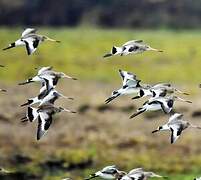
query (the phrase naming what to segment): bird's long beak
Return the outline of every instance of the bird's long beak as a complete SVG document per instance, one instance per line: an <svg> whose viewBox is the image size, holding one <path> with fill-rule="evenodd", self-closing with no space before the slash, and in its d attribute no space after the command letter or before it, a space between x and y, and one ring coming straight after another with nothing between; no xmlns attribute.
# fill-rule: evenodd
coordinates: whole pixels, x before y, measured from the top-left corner
<svg viewBox="0 0 201 180"><path fill-rule="evenodd" d="M65 109L64 107L64 111L67 112L72 113L76 113L76 111L72 111L68 109Z"/></svg>
<svg viewBox="0 0 201 180"><path fill-rule="evenodd" d="M48 37L47 39L48 41L60 43L62 41L52 39Z"/></svg>
<svg viewBox="0 0 201 180"><path fill-rule="evenodd" d="M74 80L79 80L76 78L72 77L65 74L64 77L65 78L71 79Z"/></svg>
<svg viewBox="0 0 201 180"><path fill-rule="evenodd" d="M201 129L201 127L200 126L196 126L191 124L190 127L193 128Z"/></svg>
<svg viewBox="0 0 201 180"><path fill-rule="evenodd" d="M175 92L176 91L182 94L186 95L190 95L191 94L187 93L175 88Z"/></svg>
<svg viewBox="0 0 201 180"><path fill-rule="evenodd" d="M179 97L177 97L177 100L188 103L192 103L192 101L186 100Z"/></svg>
<svg viewBox="0 0 201 180"><path fill-rule="evenodd" d="M63 98L71 100L74 100L74 98L65 96L62 94L58 94Z"/></svg>
<svg viewBox="0 0 201 180"><path fill-rule="evenodd" d="M162 52L164 51L162 50L157 49L150 47L149 47L149 50L153 51Z"/></svg>

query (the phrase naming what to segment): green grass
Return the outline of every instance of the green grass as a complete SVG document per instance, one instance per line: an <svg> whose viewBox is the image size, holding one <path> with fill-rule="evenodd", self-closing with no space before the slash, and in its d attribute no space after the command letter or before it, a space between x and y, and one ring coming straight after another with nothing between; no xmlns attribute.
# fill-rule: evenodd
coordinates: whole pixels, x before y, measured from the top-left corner
<svg viewBox="0 0 201 180"><path fill-rule="evenodd" d="M174 83L200 83L200 69L201 65L200 56L201 56L200 35L200 31L185 31L145 30L104 30L84 28L70 29L65 28L55 29L39 28L39 33L48 35L51 37L62 41L62 44L50 43L45 43L39 47L38 51L33 55L28 57L24 48L18 48L6 51L2 51L0 54L0 63L7 65L6 69L0 70L0 78L6 80L20 80L34 74L34 67L39 66L46 66L53 65L58 71L64 71L68 74L76 76L81 79L86 80L114 81L119 81L119 77L117 73L117 69L124 69L135 73L146 82L159 82L170 81ZM115 57L103 60L102 56L109 51L113 45L119 45L131 39L142 39L153 47L162 49L165 53L147 52L143 54L122 57ZM1 48L5 47L9 43L18 38L23 28L2 28L0 30Z"/></svg>

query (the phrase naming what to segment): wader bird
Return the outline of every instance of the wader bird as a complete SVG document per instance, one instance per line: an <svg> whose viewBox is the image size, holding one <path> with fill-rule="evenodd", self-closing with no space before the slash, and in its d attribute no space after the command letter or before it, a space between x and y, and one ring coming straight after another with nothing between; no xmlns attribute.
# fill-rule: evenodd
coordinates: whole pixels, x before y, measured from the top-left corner
<svg viewBox="0 0 201 180"><path fill-rule="evenodd" d="M167 178L167 177L156 174L153 172L148 172L143 170L143 168L137 168L130 171L130 172L121 178L117 180L147 180L152 177L163 178Z"/></svg>
<svg viewBox="0 0 201 180"><path fill-rule="evenodd" d="M102 170L95 172L97 173L91 174L89 178L85 178L85 180L93 179L94 178L98 177L104 179L115 179L119 176L118 175L120 172L116 167L115 165L110 165L112 166L107 166L102 169Z"/></svg>
<svg viewBox="0 0 201 180"><path fill-rule="evenodd" d="M21 36L21 38L10 44L8 44L10 45L2 50L5 50L20 46L26 46L27 54L29 55L33 54L36 50L39 44L45 41L60 42L60 41L55 40L48 37L44 35L35 34L37 30L32 28L28 28L26 29L25 29Z"/></svg>
<svg viewBox="0 0 201 180"><path fill-rule="evenodd" d="M27 113L26 116L21 119L23 123L24 122L28 121L32 122L36 120L38 117L38 123L37 136L37 140L41 139L41 138L48 130L52 122L52 116L57 113L63 112L64 111L72 113L76 113L77 112L73 111L60 107L55 107L54 105L50 104L46 104L41 106L40 106L37 108L32 107L28 107Z"/></svg>
<svg viewBox="0 0 201 180"><path fill-rule="evenodd" d="M161 131L170 130L171 132L171 143L174 143L180 136L182 132L183 131L188 128L194 128L201 129L201 127L192 125L192 124L188 122L183 120L183 114L176 113L174 114L170 117L168 122L165 125L161 126L160 126L155 130L151 132L154 133Z"/></svg>
<svg viewBox="0 0 201 180"><path fill-rule="evenodd" d="M122 77L123 83L122 87L120 89L113 91L111 96L107 99L105 101L106 105L107 104L116 98L120 96L125 95L136 93L138 93L140 89L142 86L140 84L141 80L138 80L136 76L136 75L133 74L129 72L125 71L119 70L120 76Z"/></svg>
<svg viewBox="0 0 201 180"><path fill-rule="evenodd" d="M133 40L129 41L122 45L121 47L113 46L111 52L109 53L104 55L103 58L105 58L117 55L123 56L131 54L137 54L142 53L146 51L153 51L162 52L164 51L160 50L150 47L150 46L143 43L143 40Z"/></svg>
<svg viewBox="0 0 201 180"><path fill-rule="evenodd" d="M191 101L185 100L179 97L175 96L167 96L169 97L164 97L152 98L144 103L142 107L137 110L138 111L129 117L132 118L133 118L144 112L148 111L152 111L163 110L164 113L169 113L171 112L173 108L174 102L176 100L188 103L192 103Z"/></svg>

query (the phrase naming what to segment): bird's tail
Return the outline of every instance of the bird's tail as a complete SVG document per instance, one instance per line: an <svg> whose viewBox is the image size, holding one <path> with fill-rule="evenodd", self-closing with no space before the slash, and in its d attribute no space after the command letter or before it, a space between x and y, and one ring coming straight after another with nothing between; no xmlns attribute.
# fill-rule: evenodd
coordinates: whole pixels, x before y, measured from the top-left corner
<svg viewBox="0 0 201 180"><path fill-rule="evenodd" d="M15 47L15 43L10 43L12 44L8 44L10 45L2 50L7 50Z"/></svg>
<svg viewBox="0 0 201 180"><path fill-rule="evenodd" d="M103 56L103 58L105 58L110 57L114 55L121 54L122 52L122 48L120 47L113 46L111 50L111 53L108 53Z"/></svg>
<svg viewBox="0 0 201 180"><path fill-rule="evenodd" d="M144 112L145 112L146 109L140 109L139 111L130 116L130 120L131 119L139 115Z"/></svg>

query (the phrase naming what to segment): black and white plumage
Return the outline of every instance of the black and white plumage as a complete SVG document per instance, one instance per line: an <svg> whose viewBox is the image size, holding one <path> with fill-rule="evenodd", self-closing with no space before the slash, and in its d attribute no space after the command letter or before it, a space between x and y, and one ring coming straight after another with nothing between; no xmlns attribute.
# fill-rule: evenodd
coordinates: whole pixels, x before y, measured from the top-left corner
<svg viewBox="0 0 201 180"><path fill-rule="evenodd" d="M142 107L137 110L138 111L129 117L132 118L133 118L147 111L154 111L161 110L165 113L169 113L171 112L173 108L174 102L176 100L189 103L193 103L191 101L185 100L179 97L175 96L167 96L169 97L164 97L152 98L145 102Z"/></svg>
<svg viewBox="0 0 201 180"><path fill-rule="evenodd" d="M72 79L73 80L77 80L76 78L69 76L62 72L56 72L52 70L52 67L43 67L40 69L39 70L37 75L26 80L25 82L19 83L19 85L23 85L28 84L34 82L38 82L45 83L46 85L46 89L49 89L56 86L59 80L59 79L64 78Z"/></svg>
<svg viewBox="0 0 201 180"><path fill-rule="evenodd" d="M146 51L153 51L162 52L162 51L151 47L146 44L143 43L143 40L133 40L126 42L126 43L119 47L115 46L113 46L110 53L104 55L103 57L105 58L118 55L123 56L131 54L137 54L142 53Z"/></svg>
<svg viewBox="0 0 201 180"><path fill-rule="evenodd" d="M194 178L194 180L201 180L201 177L197 178Z"/></svg>
<svg viewBox="0 0 201 180"><path fill-rule="evenodd" d="M115 178L119 176L118 175L119 171L115 165L110 165L112 166L107 166L102 169L102 170L95 172L97 173L91 174L89 178L85 178L85 180L93 179L94 178L98 177L104 179L117 179Z"/></svg>
<svg viewBox="0 0 201 180"><path fill-rule="evenodd" d="M171 144L175 142L180 136L182 132L183 131L188 128L194 128L201 129L201 127L192 125L192 124L187 121L184 121L183 118L183 114L178 113L174 113L169 119L167 123L162 126L160 126L155 130L151 132L154 133L161 131L170 130L171 132Z"/></svg>
<svg viewBox="0 0 201 180"><path fill-rule="evenodd" d="M122 87L120 89L113 91L111 96L107 99L105 101L106 105L107 104L116 98L120 96L125 95L136 93L138 93L140 89L142 86L140 84L141 80L137 79L136 75L133 74L129 72L121 70L119 70L120 75L122 78L123 84L122 82Z"/></svg>
<svg viewBox="0 0 201 180"><path fill-rule="evenodd" d="M141 88L137 96L136 96L131 99L137 99L143 97L150 96L155 98L160 97L164 97L169 94L171 94L175 92L177 92L181 94L188 95L189 95L189 94L178 89L174 87L169 83L161 83L151 86L152 85L147 85L147 87L143 88Z"/></svg>
<svg viewBox="0 0 201 180"><path fill-rule="evenodd" d="M25 46L27 51L28 56L29 55L33 54L36 50L38 46L41 42L48 41L56 42L60 42L60 41L55 40L43 35L36 34L36 32L37 30L33 28L28 28L24 30L21 36L21 38L10 44L8 44L10 45L2 50L5 50L20 46Z"/></svg>
<svg viewBox="0 0 201 180"><path fill-rule="evenodd" d="M57 107L51 104L46 104L41 106L40 106L36 108L32 107L29 106L27 112L26 117L22 118L23 123L24 122L30 120L28 121L32 122L37 119L38 119L37 137L37 140L41 139L42 136L47 132L49 128L52 123L52 116L57 113L65 111L65 112L74 113L76 112L61 107Z"/></svg>
<svg viewBox="0 0 201 180"><path fill-rule="evenodd" d="M73 100L73 98L65 96L57 91L56 89L52 88L50 90L42 91L42 93L41 93L36 97L28 99L26 103L25 103L20 106L33 105L37 103L39 103L39 106L49 103L50 104L54 104L54 103L57 99L61 97L67 99Z"/></svg>
<svg viewBox="0 0 201 180"><path fill-rule="evenodd" d="M162 176L155 173L154 172L144 171L143 168L137 168L130 171L130 172L121 178L117 180L147 180L151 177L163 178L167 178L166 176Z"/></svg>

